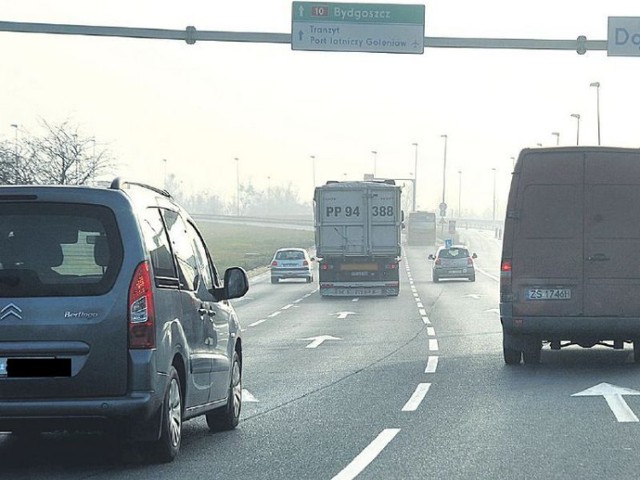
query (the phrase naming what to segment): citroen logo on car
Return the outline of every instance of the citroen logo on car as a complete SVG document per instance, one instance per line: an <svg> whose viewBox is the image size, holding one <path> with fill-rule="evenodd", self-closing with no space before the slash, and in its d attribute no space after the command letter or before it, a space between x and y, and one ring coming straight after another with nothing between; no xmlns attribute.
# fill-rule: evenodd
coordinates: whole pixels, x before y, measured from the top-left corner
<svg viewBox="0 0 640 480"><path fill-rule="evenodd" d="M22 309L16 305L12 303L10 303L0 310L0 320L3 320L8 317L12 315L19 319L22 319Z"/></svg>

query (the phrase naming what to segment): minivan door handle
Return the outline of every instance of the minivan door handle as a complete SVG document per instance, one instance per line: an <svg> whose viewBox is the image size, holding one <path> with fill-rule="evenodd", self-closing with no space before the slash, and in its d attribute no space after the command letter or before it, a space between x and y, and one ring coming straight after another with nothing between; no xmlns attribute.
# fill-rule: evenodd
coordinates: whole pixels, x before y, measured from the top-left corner
<svg viewBox="0 0 640 480"><path fill-rule="evenodd" d="M596 253L598 254L591 255L587 257L587 260L590 261L608 261L611 259L605 255L605 254L600 253Z"/></svg>

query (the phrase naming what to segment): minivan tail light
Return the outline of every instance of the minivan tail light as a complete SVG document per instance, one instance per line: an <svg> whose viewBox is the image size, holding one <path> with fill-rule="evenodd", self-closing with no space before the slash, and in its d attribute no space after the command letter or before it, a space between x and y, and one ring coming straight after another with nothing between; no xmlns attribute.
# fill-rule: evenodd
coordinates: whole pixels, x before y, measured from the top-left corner
<svg viewBox="0 0 640 480"><path fill-rule="evenodd" d="M130 285L129 292L128 326L129 330L129 348L134 349L148 349L155 348L156 344L155 339L155 312L153 298L153 293L150 269L148 261L144 261L139 264L134 274Z"/></svg>

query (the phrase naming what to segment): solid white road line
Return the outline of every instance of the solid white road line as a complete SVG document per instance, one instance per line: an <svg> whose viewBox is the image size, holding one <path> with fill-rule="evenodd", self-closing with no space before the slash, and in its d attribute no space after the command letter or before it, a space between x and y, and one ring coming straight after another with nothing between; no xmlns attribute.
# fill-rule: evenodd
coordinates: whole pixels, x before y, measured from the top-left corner
<svg viewBox="0 0 640 480"><path fill-rule="evenodd" d="M497 282L501 281L500 280L500 278L496 276L491 274L484 270L476 267L476 270L483 274L484 275Z"/></svg>
<svg viewBox="0 0 640 480"><path fill-rule="evenodd" d="M424 373L435 373L437 369L439 360L439 356L432 356L428 357L427 365Z"/></svg>
<svg viewBox="0 0 640 480"><path fill-rule="evenodd" d="M439 350L438 341L437 339L430 339L429 342L429 350L433 351L437 351Z"/></svg>
<svg viewBox="0 0 640 480"><path fill-rule="evenodd" d="M293 305L294 304L289 304L283 307L282 308L281 310L286 310L292 307Z"/></svg>
<svg viewBox="0 0 640 480"><path fill-rule="evenodd" d="M399 433L400 429L385 429L379 434L377 438L366 447L349 465L335 476L334 476L332 480L352 480L364 470L381 452L392 440Z"/></svg>
<svg viewBox="0 0 640 480"><path fill-rule="evenodd" d="M269 315L268 314L268 318L272 318L282 313L282 311L277 311L273 313Z"/></svg>
<svg viewBox="0 0 640 480"><path fill-rule="evenodd" d="M253 327L258 325L267 321L266 319L262 319L260 320L255 322L247 326L249 327Z"/></svg>
<svg viewBox="0 0 640 480"><path fill-rule="evenodd" d="M402 409L403 412L414 411L418 408L428 392L431 385L430 383L421 383L417 386L415 391L409 400Z"/></svg>

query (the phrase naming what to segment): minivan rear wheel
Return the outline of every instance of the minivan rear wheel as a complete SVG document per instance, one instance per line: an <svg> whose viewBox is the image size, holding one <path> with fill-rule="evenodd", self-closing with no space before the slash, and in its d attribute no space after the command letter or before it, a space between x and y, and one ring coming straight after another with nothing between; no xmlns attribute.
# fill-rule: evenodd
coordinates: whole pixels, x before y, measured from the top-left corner
<svg viewBox="0 0 640 480"><path fill-rule="evenodd" d="M224 407L218 408L206 414L206 418L207 424L210 430L215 432L235 429L239 422L242 403L242 372L240 359L238 353L234 352L231 371L227 403Z"/></svg>
<svg viewBox="0 0 640 480"><path fill-rule="evenodd" d="M182 395L179 377L175 368L172 365L169 370L169 382L166 390L162 407L162 426L160 438L149 445L149 450L152 457L159 462L166 463L174 460L179 450L181 442L182 412Z"/></svg>

